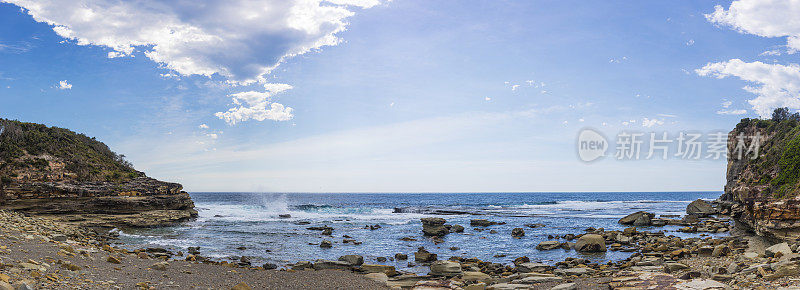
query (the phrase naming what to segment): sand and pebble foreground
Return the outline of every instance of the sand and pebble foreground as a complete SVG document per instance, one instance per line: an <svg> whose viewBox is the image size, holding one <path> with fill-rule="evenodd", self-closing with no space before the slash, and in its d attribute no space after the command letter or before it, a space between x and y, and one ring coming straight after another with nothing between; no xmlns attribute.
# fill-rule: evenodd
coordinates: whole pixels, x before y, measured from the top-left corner
<svg viewBox="0 0 800 290"><path fill-rule="evenodd" d="M517 257L512 264L491 263L474 258L451 257L440 261L436 255L421 248L411 255L400 253L392 258L430 267L428 276L398 271L392 266L365 263L363 256L353 255L343 256L335 261L325 260L303 261L281 266L271 264L255 266L245 259L234 263L207 259L196 249L175 253L159 248L129 250L108 246L113 238L90 230L40 217L31 217L13 212L0 210L0 289L238 289L464 289L468 290L503 289L800 289L800 243L785 243L771 244L757 237L738 233L714 237L704 233L737 232L724 214L714 217L710 213L688 214L683 218L660 217L644 212L634 213L620 220L621 224L637 225L621 231L590 228L581 233L568 233L541 243L536 247L538 251L577 251L590 255L597 252L614 251L632 252L626 260L604 263L595 263L585 259L568 257L554 265L537 263L535 257ZM435 241L444 236L463 233L463 226L446 226L446 220L441 218L424 218L420 234ZM699 233L693 238L680 238L655 230L666 224L685 226L680 231ZM496 224L485 220L474 220L469 227L490 228ZM508 233L516 237L525 236L525 230L520 228Z"/></svg>
<svg viewBox="0 0 800 290"><path fill-rule="evenodd" d="M330 270L318 271L289 271L267 270L256 267L242 267L229 264L192 262L183 260L166 260L146 251L130 251L104 246L103 238L82 229L40 218L26 217L17 213L0 211L0 290L17 289L333 289L386 289L385 285L351 272Z"/></svg>

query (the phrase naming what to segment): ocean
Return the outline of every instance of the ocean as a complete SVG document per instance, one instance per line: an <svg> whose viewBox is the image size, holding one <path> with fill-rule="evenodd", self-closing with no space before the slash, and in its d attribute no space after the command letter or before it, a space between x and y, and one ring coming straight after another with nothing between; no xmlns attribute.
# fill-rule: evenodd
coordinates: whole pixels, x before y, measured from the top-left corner
<svg viewBox="0 0 800 290"><path fill-rule="evenodd" d="M189 247L199 247L202 256L223 260L234 260L247 255L256 266L269 262L280 266L304 260L328 259L335 260L341 255L356 254L364 256L366 263L376 263L378 257L392 258L397 253L409 254L410 261L386 261L378 264L394 265L400 270L425 274L429 268L422 266L409 266L418 247L423 247L445 259L452 256L476 257L482 260L509 264L517 257L526 256L535 261L552 264L567 257L579 257L598 262L626 259L631 253L610 251L599 254L583 254L570 250L537 251L536 245L552 236L583 233L587 227L621 230L627 227L616 223L619 218L637 211L646 211L662 215L683 215L687 204L696 199L714 200L723 192L660 192L554 193L278 193L190 192L200 217L181 225L163 228L119 230L121 246L129 248L160 247L185 251ZM420 220L424 217L443 217L450 224L459 224L467 229L462 233L451 233L444 238L444 242L437 245L430 239L422 236ZM470 219L486 219L507 224L491 226L481 232L469 226ZM642 228L651 231L663 231L668 235L687 237L699 235L677 232L678 226ZM325 225L334 228L332 238L308 227ZM527 235L519 239L511 238L511 230L523 227ZM317 246L323 239L333 242L333 248L324 249ZM343 243L344 235L349 236L362 244ZM526 224L543 224L543 227L531 228ZM417 241L401 241L406 236ZM376 229L369 229L375 225L381 225ZM290 218L278 217L288 214Z"/></svg>

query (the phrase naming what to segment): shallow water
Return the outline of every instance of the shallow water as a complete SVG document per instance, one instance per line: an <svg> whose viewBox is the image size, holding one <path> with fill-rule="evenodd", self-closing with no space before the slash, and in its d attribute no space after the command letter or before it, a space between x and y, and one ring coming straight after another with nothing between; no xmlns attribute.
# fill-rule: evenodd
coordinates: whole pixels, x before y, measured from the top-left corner
<svg viewBox="0 0 800 290"><path fill-rule="evenodd" d="M580 257L602 262L627 258L629 253L609 251L603 254L586 255L564 250L540 251L534 249L538 243L547 240L548 235L578 234L588 227L620 230L625 227L616 223L618 219L630 213L642 210L662 215L684 215L687 203L699 198L711 200L720 196L722 192L659 192L655 193L496 193L356 194L190 193L200 214L198 219L179 226L154 229L124 230L120 237L124 247L135 248L156 246L182 250L192 246L200 246L202 256L225 259L235 256L253 256L254 266L269 262L281 265L302 260L335 259L344 254L363 254L366 263L375 263L375 257L393 257L395 253L406 253L413 259L413 254L420 245L444 259L451 256L476 257L483 260L509 264L515 257L528 256L531 260L552 263L570 257ZM464 234L448 234L443 243L436 245L429 239L422 237L420 218L431 216L444 217L448 224L460 224L466 227ZM469 226L469 219L487 219L507 224L492 226L481 233ZM411 272L426 273L427 267L408 267L408 261L389 261L385 263ZM666 226L659 228L644 228L653 231L663 230L668 235L688 237L697 235L676 232L677 226ZM320 231L307 230L306 227L328 225L335 229L332 237L323 237ZM525 228L526 236L520 239L511 238L510 231L518 227ZM431 215L426 213L438 210L468 212L456 215ZM335 243L332 249L321 249L317 244L325 238ZM342 244L343 234L364 243L360 245ZM528 228L524 224L542 223L546 227ZM380 229L370 230L363 227L376 224L381 225ZM413 237L418 241L399 241L404 237ZM279 218L279 214L290 214L292 218ZM394 213L394 208L402 208L405 213ZM307 225L298 225L299 222L311 222ZM461 248L451 252L450 247ZM507 256L497 258L498 253ZM243 246L246 250L236 250Z"/></svg>

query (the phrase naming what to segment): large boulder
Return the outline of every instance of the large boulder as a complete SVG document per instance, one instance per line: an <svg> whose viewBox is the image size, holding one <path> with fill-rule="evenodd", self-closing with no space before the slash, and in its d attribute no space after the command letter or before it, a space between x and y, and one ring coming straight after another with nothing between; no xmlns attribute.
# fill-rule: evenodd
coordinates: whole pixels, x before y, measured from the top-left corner
<svg viewBox="0 0 800 290"><path fill-rule="evenodd" d="M424 235L429 236L444 236L450 232L448 228L444 226L446 220L442 218L422 218L421 220L423 229L422 230Z"/></svg>
<svg viewBox="0 0 800 290"><path fill-rule="evenodd" d="M430 275L435 276L441 276L450 277L460 275L462 272L461 266L458 262L448 261L436 261L430 265Z"/></svg>
<svg viewBox="0 0 800 290"><path fill-rule="evenodd" d="M654 215L656 214L646 212L644 211L640 211L628 215L622 218L618 221L618 223L626 225L632 225L639 220L646 220L648 224L646 225L649 225L649 221L656 216Z"/></svg>
<svg viewBox="0 0 800 290"><path fill-rule="evenodd" d="M347 262L349 264L355 266L359 266L363 264L364 260L362 256L358 255L346 255L339 257L339 261Z"/></svg>
<svg viewBox="0 0 800 290"><path fill-rule="evenodd" d="M605 252L606 250L605 240L604 240L603 236L596 234L585 234L579 238L574 246L574 250L581 252Z"/></svg>
<svg viewBox="0 0 800 290"><path fill-rule="evenodd" d="M686 209L687 214L692 214L700 216L706 216L717 213L716 209L707 202L701 199L697 199L689 204Z"/></svg>

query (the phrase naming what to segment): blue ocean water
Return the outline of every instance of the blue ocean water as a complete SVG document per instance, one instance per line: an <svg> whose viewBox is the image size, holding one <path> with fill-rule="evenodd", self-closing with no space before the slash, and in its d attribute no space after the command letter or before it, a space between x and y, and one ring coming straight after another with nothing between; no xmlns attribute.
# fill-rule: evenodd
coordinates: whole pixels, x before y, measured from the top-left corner
<svg viewBox="0 0 800 290"><path fill-rule="evenodd" d="M687 203L697 199L714 200L723 192L528 193L385 193L377 194L355 193L197 193L191 194L199 213L199 219L177 226L153 229L123 230L120 237L123 247L135 248L159 246L185 251L187 247L200 247L201 255L222 260L250 255L255 266L267 262L283 265L303 260L335 259L344 254L364 255L366 263L376 263L376 257L393 257L397 252L412 255L421 246L445 259L451 256L474 257L487 261L509 264L516 257L527 256L534 261L553 263L568 257L581 257L596 261L625 259L630 253L608 251L603 254L584 255L570 250L539 251L534 248L538 243L549 239L548 235L580 234L587 227L621 230L626 227L616 223L618 219L630 213L642 210L662 215L684 215ZM448 234L438 246L422 235L420 217L444 217L448 223L466 226L464 233ZM469 220L478 218L507 223L478 231L469 226ZM409 266L407 260L382 262L407 271L424 273L428 267ZM677 226L644 229L684 237L695 235L676 232ZM322 236L320 231L308 230L307 227L325 225L335 228L332 237ZM513 239L509 233L516 227L524 227L526 234L522 239ZM324 239L335 243L331 249L322 249L317 245ZM357 245L343 243L345 234L362 243ZM451 215L432 215L433 210L460 213ZM529 228L525 224L543 223L545 227ZM381 228L373 230L364 227L378 224ZM417 241L400 241L404 237L411 237ZM292 218L280 218L287 213Z"/></svg>

